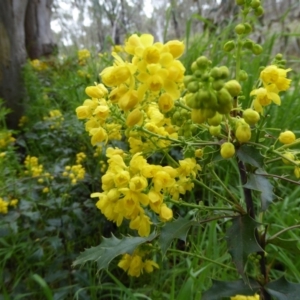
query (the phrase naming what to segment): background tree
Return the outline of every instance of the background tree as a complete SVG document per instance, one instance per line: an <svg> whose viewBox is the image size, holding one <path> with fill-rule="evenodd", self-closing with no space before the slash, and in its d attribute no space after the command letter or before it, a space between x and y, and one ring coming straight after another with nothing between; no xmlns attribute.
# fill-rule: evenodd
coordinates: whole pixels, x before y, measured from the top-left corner
<svg viewBox="0 0 300 300"><path fill-rule="evenodd" d="M24 91L22 79L22 66L26 61L27 55L31 58L37 58L42 56L51 54L54 48L51 35L50 25L50 21L52 0L2 0L0 3L0 98L3 98L6 105L13 112L8 115L7 124L9 128L16 128L19 120L23 112L23 107Z"/></svg>

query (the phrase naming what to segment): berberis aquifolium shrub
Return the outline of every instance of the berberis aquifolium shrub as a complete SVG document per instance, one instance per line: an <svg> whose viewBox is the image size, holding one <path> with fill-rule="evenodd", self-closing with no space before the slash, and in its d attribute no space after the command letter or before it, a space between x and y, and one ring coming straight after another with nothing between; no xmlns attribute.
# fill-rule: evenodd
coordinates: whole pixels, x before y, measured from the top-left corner
<svg viewBox="0 0 300 300"><path fill-rule="evenodd" d="M112 54L115 59L113 65L100 72L101 82L86 88L87 99L76 110L78 119L85 120L85 128L91 139L92 146L105 146L108 165L106 173L102 177L102 191L97 191L90 196L97 199L96 206L108 220L115 222L117 226L127 226L133 231L131 236L105 238L99 246L85 250L73 264L79 265L89 261L97 261L99 269L107 268L112 260L118 257L118 266L131 276L138 277L143 274L154 272L160 267L159 252L163 260L174 239L186 239L192 227L204 226L216 220L227 221L227 228L222 227L229 251L240 279L235 281L214 281L211 288L202 294L202 299L220 299L227 297L234 299L296 299L300 291L300 285L278 277L272 268L276 261L276 255L268 254L268 247L290 251L280 235L300 226L296 224L280 230L270 236L267 222L268 212L274 201L281 196L273 192L279 181L296 184L300 174L297 146L300 142L292 131L281 127L279 122L272 124L272 116L268 113L275 104L276 109L284 109L284 103L280 108L282 95L291 85L285 61L280 53L266 66L251 75L240 68L245 57L262 54L263 48L251 40L253 14L259 16L263 14L263 9L259 0L242 0L236 2L240 7L241 22L235 27L236 38L225 43L223 50L234 58L235 66L214 66L206 56L200 55L191 66L192 74L186 74L183 64L178 60L184 52L184 43L175 40L164 43L154 42L153 36L146 34L129 36L124 45L122 52ZM274 163L290 165L292 169L287 176L279 167L276 174L270 172ZM250 93L245 93L243 88L250 76L256 80ZM230 181L225 182L220 175L224 169L230 170ZM116 141L127 143L127 150L116 147ZM297 241L292 243L297 249ZM188 196L194 192L196 197Z"/></svg>

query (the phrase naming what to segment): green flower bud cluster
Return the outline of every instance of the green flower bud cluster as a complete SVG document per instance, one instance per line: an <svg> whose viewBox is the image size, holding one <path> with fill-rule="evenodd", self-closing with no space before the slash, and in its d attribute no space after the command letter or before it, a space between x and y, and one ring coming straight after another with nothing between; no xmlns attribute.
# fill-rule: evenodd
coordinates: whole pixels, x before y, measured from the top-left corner
<svg viewBox="0 0 300 300"><path fill-rule="evenodd" d="M204 56L200 56L192 65L193 75L185 76L184 81L185 86L188 92L185 98L186 105L193 109L192 110L191 117L194 122L199 124L213 118L217 115L218 122L212 121L212 126L217 126L221 123L223 114L228 114L232 109L233 101L233 97L238 96L241 91L241 85L235 80L227 81L229 75L229 69L225 66L215 67L211 68L211 62Z"/></svg>
<svg viewBox="0 0 300 300"><path fill-rule="evenodd" d="M275 65L279 68L285 69L286 67L286 61L287 60L283 59L283 55L280 53L278 53L272 61L272 64Z"/></svg>
<svg viewBox="0 0 300 300"><path fill-rule="evenodd" d="M249 1L245 0L236 0L236 4L240 6L244 6L244 10L245 9L249 10L250 8L253 9L255 15L257 16L261 16L264 12L264 10L261 4L261 1L259 0L253 0Z"/></svg>
<svg viewBox="0 0 300 300"><path fill-rule="evenodd" d="M176 125L177 126L181 127L186 121L191 119L191 113L187 110L183 108L179 107L174 108L175 112L171 115L171 120L172 124Z"/></svg>
<svg viewBox="0 0 300 300"><path fill-rule="evenodd" d="M184 123L183 123L181 127L179 128L178 133L179 136L183 136L185 138L190 138L197 133L197 126L194 124L193 124L191 120L189 120ZM193 152L194 154L194 151Z"/></svg>

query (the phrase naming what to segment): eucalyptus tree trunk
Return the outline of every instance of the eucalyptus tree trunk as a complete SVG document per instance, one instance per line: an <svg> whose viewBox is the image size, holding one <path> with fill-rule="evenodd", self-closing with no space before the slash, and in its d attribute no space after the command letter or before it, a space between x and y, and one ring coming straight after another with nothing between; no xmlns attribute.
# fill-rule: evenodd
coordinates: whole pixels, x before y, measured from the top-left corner
<svg viewBox="0 0 300 300"><path fill-rule="evenodd" d="M26 45L28 46L29 53L31 58L37 58L41 56L50 54L53 50L53 46L51 47L50 23L51 7L52 0L1 0L0 3L0 98L4 99L5 105L12 111L7 118L7 126L10 128L17 128L19 120L23 113L24 86L22 79L22 67L26 61L27 56Z"/></svg>

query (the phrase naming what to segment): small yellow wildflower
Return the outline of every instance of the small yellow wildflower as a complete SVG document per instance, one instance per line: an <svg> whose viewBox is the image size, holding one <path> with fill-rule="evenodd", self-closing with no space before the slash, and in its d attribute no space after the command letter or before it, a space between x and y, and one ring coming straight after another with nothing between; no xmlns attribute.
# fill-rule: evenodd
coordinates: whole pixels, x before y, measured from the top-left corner
<svg viewBox="0 0 300 300"><path fill-rule="evenodd" d="M15 208L17 205L19 201L18 199L12 199L11 201L10 199L9 206L11 206Z"/></svg>
<svg viewBox="0 0 300 300"><path fill-rule="evenodd" d="M5 214L9 213L8 212L8 207L9 203L5 201L0 197L0 213Z"/></svg>
<svg viewBox="0 0 300 300"><path fill-rule="evenodd" d="M260 79L262 80L265 87L272 85L279 91L285 91L289 88L291 80L286 78L287 74L287 72L291 71L291 69L283 70L285 69L279 68L275 65L270 65L263 70L260 75Z"/></svg>
<svg viewBox="0 0 300 300"><path fill-rule="evenodd" d="M260 300L260 298L258 294L253 295L255 296L250 296L236 295L236 296L229 298L232 300Z"/></svg>

